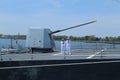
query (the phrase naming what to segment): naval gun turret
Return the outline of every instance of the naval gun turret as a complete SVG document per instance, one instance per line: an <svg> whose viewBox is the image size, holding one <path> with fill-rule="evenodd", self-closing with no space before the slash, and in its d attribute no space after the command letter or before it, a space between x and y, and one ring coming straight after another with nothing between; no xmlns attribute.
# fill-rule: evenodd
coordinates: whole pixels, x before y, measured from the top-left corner
<svg viewBox="0 0 120 80"><path fill-rule="evenodd" d="M46 29L37 29L33 28L29 29L28 34L26 40L26 48L27 46L30 50L31 49L32 52L43 52L41 53L53 52L53 50L55 46L55 45L54 41L51 35L59 32L65 31L70 29L75 28L89 24L96 22L97 21L92 21L78 25L63 29L54 31L52 31L49 29L44 28Z"/></svg>

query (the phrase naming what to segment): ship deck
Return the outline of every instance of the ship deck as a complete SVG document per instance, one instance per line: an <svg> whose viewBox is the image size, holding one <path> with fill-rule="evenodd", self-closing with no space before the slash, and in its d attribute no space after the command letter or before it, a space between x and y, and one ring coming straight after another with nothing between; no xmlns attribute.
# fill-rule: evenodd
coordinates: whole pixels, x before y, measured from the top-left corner
<svg viewBox="0 0 120 80"><path fill-rule="evenodd" d="M34 60L62 60L66 59L64 60L79 59L120 59L120 49L72 49L71 54L72 55L63 55L59 52L61 51L57 51L50 53L1 53L0 57L0 61L23 61L27 60L25 61Z"/></svg>

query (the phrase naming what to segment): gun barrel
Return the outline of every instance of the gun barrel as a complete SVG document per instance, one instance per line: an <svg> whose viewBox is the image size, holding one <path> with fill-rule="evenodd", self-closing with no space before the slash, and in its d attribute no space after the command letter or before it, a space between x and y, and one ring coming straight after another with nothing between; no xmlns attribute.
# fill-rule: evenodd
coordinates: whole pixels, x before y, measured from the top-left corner
<svg viewBox="0 0 120 80"><path fill-rule="evenodd" d="M54 31L49 34L52 34L60 32L74 28L75 28L89 24L96 22L97 21L92 21L78 25L67 28L55 31Z"/></svg>

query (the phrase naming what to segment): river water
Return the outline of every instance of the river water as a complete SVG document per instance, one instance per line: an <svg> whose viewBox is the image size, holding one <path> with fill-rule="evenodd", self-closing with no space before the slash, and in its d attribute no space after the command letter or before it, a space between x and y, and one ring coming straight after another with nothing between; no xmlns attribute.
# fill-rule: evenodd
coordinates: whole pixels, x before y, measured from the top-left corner
<svg viewBox="0 0 120 80"><path fill-rule="evenodd" d="M76 48L74 49L81 48L94 48L92 49L101 48L120 48L120 44L115 44L103 43L93 42L95 43L91 42L93 43L88 42L90 43L86 42L75 41L71 41L71 48ZM9 48L11 45L11 39L0 39L0 48ZM27 48L25 46L26 40L18 39L20 40L12 40L12 44L14 48L18 48L17 47L18 44L22 46L20 47ZM60 49L60 41L55 41L56 49Z"/></svg>

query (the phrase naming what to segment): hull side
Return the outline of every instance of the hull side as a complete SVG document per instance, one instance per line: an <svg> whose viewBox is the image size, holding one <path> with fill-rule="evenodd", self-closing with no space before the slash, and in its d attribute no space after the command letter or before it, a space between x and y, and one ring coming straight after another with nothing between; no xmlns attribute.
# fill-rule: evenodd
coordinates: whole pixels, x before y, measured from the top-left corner
<svg viewBox="0 0 120 80"><path fill-rule="evenodd" d="M0 80L75 80L73 79L78 80L120 80L120 64L119 60L115 59L92 59L88 60L86 59L84 60L53 60L29 61L16 61L0 62ZM101 63L101 61L117 61L115 62ZM31 65L33 66L40 65L36 67L31 67ZM82 64L73 64L75 63L84 63ZM64 65L65 64L71 64L69 65ZM18 66L22 66L21 68ZM94 62L96 63L91 63ZM63 65L59 65L60 64L61 64ZM53 66L48 66L51 65ZM24 67L27 66L29 67ZM45 66L42 66L43 65Z"/></svg>

